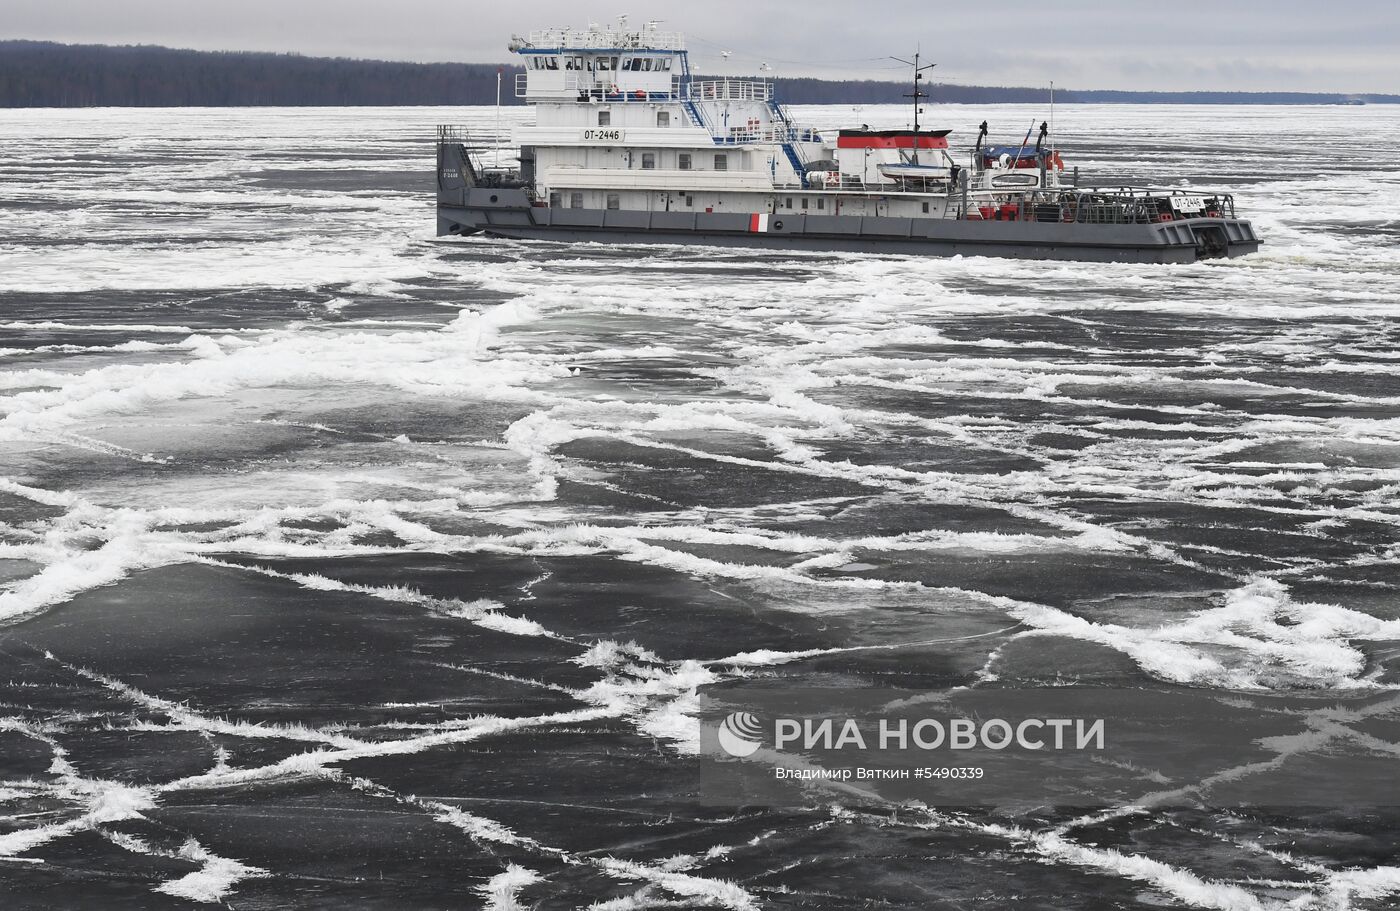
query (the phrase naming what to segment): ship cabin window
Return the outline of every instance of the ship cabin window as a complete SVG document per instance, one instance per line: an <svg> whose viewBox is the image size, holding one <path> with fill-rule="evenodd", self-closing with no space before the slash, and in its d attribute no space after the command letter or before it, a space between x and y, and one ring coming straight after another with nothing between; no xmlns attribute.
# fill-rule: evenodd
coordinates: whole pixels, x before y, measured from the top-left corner
<svg viewBox="0 0 1400 911"><path fill-rule="evenodd" d="M793 198L789 197L784 200L784 207L790 210L793 208Z"/></svg>
<svg viewBox="0 0 1400 911"><path fill-rule="evenodd" d="M824 202L824 198L819 197L816 201L816 207L819 211L825 209Z"/></svg>
<svg viewBox="0 0 1400 911"><path fill-rule="evenodd" d="M545 60L546 69L553 70L559 70L559 62L557 57L550 57Z"/></svg>
<svg viewBox="0 0 1400 911"><path fill-rule="evenodd" d="M727 153L716 153L714 157L714 170L719 171L726 171L728 163Z"/></svg>
<svg viewBox="0 0 1400 911"><path fill-rule="evenodd" d="M801 208L805 210L808 206L809 203L808 198L805 197L801 199Z"/></svg>
<svg viewBox="0 0 1400 911"><path fill-rule="evenodd" d="M671 59L668 57L657 60L656 65L656 69L664 71L669 71L671 68Z"/></svg>
<svg viewBox="0 0 1400 911"><path fill-rule="evenodd" d="M641 157L641 169L655 169L656 165L656 158L655 153L649 152L644 152Z"/></svg>
<svg viewBox="0 0 1400 911"><path fill-rule="evenodd" d="M688 207L693 207L694 203L693 200L693 196L689 195L685 195L685 205Z"/></svg>
<svg viewBox="0 0 1400 911"><path fill-rule="evenodd" d="M669 127L670 119L670 115L668 111L657 111L657 126L662 128Z"/></svg>
<svg viewBox="0 0 1400 911"><path fill-rule="evenodd" d="M922 211L924 214L928 214L930 210L929 207L929 203L925 201L922 204Z"/></svg>
<svg viewBox="0 0 1400 911"><path fill-rule="evenodd" d="M679 153L678 160L678 166L679 170L690 170L692 167L692 157L690 153Z"/></svg>
<svg viewBox="0 0 1400 911"><path fill-rule="evenodd" d="M570 198L570 208L580 209L584 207L584 200L582 192L572 192Z"/></svg>
<svg viewBox="0 0 1400 911"><path fill-rule="evenodd" d="M606 199L606 208L610 210L618 210L620 207L620 199L619 194L613 193L608 193Z"/></svg>
<svg viewBox="0 0 1400 911"><path fill-rule="evenodd" d="M598 122L598 126L610 126L610 111L604 110L600 110L597 112Z"/></svg>
<svg viewBox="0 0 1400 911"><path fill-rule="evenodd" d="M549 204L551 208L558 208L562 207L562 194L558 192L551 192L549 195Z"/></svg>

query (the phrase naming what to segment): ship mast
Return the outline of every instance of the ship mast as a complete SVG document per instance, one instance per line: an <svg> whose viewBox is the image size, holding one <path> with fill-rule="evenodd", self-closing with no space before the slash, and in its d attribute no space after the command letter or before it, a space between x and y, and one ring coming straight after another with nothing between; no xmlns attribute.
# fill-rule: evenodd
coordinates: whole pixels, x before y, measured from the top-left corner
<svg viewBox="0 0 1400 911"><path fill-rule="evenodd" d="M919 130L920 100L931 96L927 93L920 92L920 82L923 78L923 71L936 67L936 62L920 66L921 51L917 48L912 61L894 57L890 58L896 61L912 67L913 74L912 81L912 93L906 93L904 97L911 98L913 105L913 127L914 135L912 164L918 164L918 155L919 143L918 134Z"/></svg>

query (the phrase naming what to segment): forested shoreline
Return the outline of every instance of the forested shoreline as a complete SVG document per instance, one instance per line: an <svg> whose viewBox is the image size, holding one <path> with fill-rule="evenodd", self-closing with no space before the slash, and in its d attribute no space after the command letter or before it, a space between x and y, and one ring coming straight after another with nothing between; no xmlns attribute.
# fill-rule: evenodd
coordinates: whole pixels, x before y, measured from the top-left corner
<svg viewBox="0 0 1400 911"><path fill-rule="evenodd" d="M513 89L518 67L494 64L401 62L250 52L209 52L150 46L69 45L51 42L0 40L0 107L83 107L483 105L495 103L498 70L504 81L502 104L518 104ZM1275 92L1148 92L1056 89L1058 103L1162 103L1287 104L1398 103L1400 95ZM898 82L846 81L778 77L779 98L789 104L873 104L906 102L907 85ZM926 87L934 103L1019 103L1045 101L1049 95L1045 87L1007 87L936 84Z"/></svg>

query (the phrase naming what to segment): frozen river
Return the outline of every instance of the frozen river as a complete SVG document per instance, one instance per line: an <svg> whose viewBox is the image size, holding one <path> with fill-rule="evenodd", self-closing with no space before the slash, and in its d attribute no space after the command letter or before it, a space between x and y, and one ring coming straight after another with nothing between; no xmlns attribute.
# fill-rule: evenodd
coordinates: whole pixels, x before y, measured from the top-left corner
<svg viewBox="0 0 1400 911"><path fill-rule="evenodd" d="M1176 266L830 255L433 238L433 124L494 125L491 109L0 110L0 853L5 908L301 907L1058 909L1063 908L1381 909L1400 899L1400 315L1400 110L1384 107L1059 106L1056 123L1066 164L1093 178L1232 190L1266 246L1245 259ZM773 801L721 798L700 726L790 692L902 702L1053 687L1191 702L1185 723L1111 720L1109 746L1090 766L1056 756L1011 769L1033 804L968 806L946 791L924 800L794 785ZM964 149L987 118L997 139L1017 142L1040 108L931 106L928 117ZM903 108L795 108L817 126L902 127ZM1199 715L1237 740L1190 751Z"/></svg>

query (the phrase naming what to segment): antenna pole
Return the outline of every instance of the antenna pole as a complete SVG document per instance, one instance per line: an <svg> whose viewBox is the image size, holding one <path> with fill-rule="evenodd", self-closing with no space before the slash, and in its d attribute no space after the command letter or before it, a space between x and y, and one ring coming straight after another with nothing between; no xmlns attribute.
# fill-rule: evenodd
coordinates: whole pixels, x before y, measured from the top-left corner
<svg viewBox="0 0 1400 911"><path fill-rule="evenodd" d="M919 130L919 107L920 93L918 84L919 74L919 65L920 53L917 49L914 58L914 81L912 94L913 102L913 130L917 134ZM916 155L918 143L916 134L915 141Z"/></svg>
<svg viewBox="0 0 1400 911"><path fill-rule="evenodd" d="M493 154L495 167L500 168L501 122L501 100L502 68L498 67L496 91L496 117L495 140Z"/></svg>
<svg viewBox="0 0 1400 911"><path fill-rule="evenodd" d="M913 130L915 134L913 144L913 155L912 160L914 164L918 163L919 141L918 137L919 127L920 100L930 96L920 91L919 83L922 78L922 71L931 69L938 64L920 65L921 50L917 49L912 61L899 58L890 58L896 61L911 66L913 71L912 79L913 85L912 92L905 96L913 99Z"/></svg>

